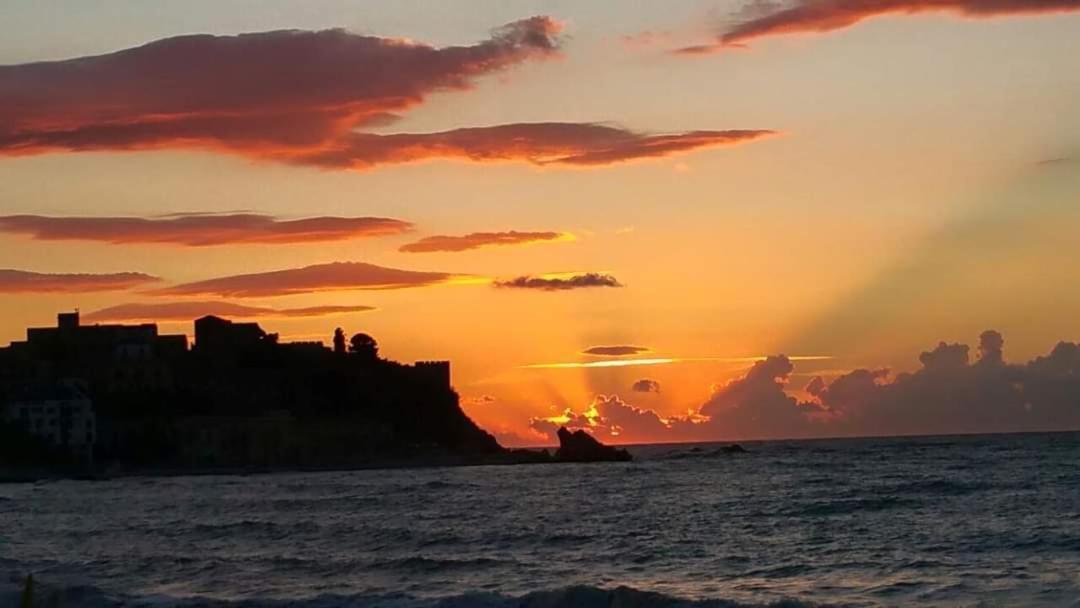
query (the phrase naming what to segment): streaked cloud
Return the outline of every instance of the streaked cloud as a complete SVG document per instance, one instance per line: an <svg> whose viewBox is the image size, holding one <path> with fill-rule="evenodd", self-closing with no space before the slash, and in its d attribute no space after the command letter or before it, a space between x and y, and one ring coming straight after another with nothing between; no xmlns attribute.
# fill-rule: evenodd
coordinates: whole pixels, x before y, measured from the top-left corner
<svg viewBox="0 0 1080 608"><path fill-rule="evenodd" d="M743 46L758 38L793 34L824 33L849 28L865 20L882 16L907 16L928 13L942 13L969 18L986 18L1012 16L1040 15L1080 11L1080 0L795 0L788 2L753 2L748 5L754 9L748 17L721 32L715 42L683 48L675 51L682 54L706 54Z"/></svg>
<svg viewBox="0 0 1080 608"><path fill-rule="evenodd" d="M355 306L339 305L296 308L278 308L251 306L220 301L195 301L197 302L132 303L117 305L92 312L83 316L85 320L93 322L120 321L188 321L208 315L235 318L299 318L316 317L372 311L375 307L359 305Z"/></svg>
<svg viewBox="0 0 1080 608"><path fill-rule="evenodd" d="M494 285L501 288L530 289L546 291L559 291L586 288L601 287L623 287L614 276L600 273L586 273L572 274L557 274L538 276L522 276L504 281L496 281Z"/></svg>
<svg viewBox="0 0 1080 608"><path fill-rule="evenodd" d="M361 131L394 123L401 113L427 101L431 93L470 90L478 79L527 61L556 56L561 25L549 17L537 16L496 28L488 39L472 45L438 48L412 41L353 34L342 30L310 31L288 30L226 36L192 35L169 38L104 55L0 67L0 155L20 156L62 152L191 149L236 155L252 159L336 169L363 170L382 165L436 159L454 159L478 162L516 161L542 165L597 166L749 141L773 134L770 130L705 130L653 135L602 124L558 122L510 124L453 129L440 132L379 134Z"/></svg>
<svg viewBox="0 0 1080 608"><path fill-rule="evenodd" d="M435 159L450 159L486 162L520 161L536 165L600 166L641 159L658 158L694 150L735 145L779 134L772 130L707 130L665 134L647 134L612 126L590 123L545 122L541 123L519 123L484 127L464 128L432 133L406 133L382 135L366 133L354 133L343 139L339 147L291 157L290 162L342 169L366 169L383 164L404 163Z"/></svg>
<svg viewBox="0 0 1080 608"><path fill-rule="evenodd" d="M590 347L581 352L586 355L609 356L626 356L640 354L652 350L646 347L627 345L611 345L609 346L596 346Z"/></svg>
<svg viewBox="0 0 1080 608"><path fill-rule="evenodd" d="M490 246L521 245L542 242L563 241L574 240L573 235L559 232L538 232L505 231L501 232L477 232L459 236L436 235L423 238L415 242L406 244L400 247L399 251L416 253L423 252L458 252Z"/></svg>
<svg viewBox="0 0 1080 608"><path fill-rule="evenodd" d="M59 151L188 148L228 152L255 158L288 160L302 154L335 149L356 127L384 125L394 120L397 113L423 103L432 92L470 90L477 78L523 62L555 55L560 24L549 17L537 16L494 29L488 39L472 45L437 48L410 40L353 34L340 29L319 31L284 30L227 36L201 35L178 36L103 55L0 67L0 114L6 118L0 129L0 151L13 156Z"/></svg>
<svg viewBox="0 0 1080 608"><path fill-rule="evenodd" d="M728 363L754 363L766 360L767 356L751 356L747 357L665 357L612 359L597 361L584 361L530 364L522 367L526 369L568 369L591 368L624 367L660 365L683 363L715 362ZM824 355L805 355L786 357L791 361L820 361L832 359L832 356Z"/></svg>
<svg viewBox="0 0 1080 608"><path fill-rule="evenodd" d="M396 219L376 217L320 217L286 220L271 216L247 213L227 214L181 214L152 218L128 217L55 217L35 215L0 216L0 232L23 235L40 240L53 241L70 240L103 242L113 244L164 244L196 247L229 244L277 244L326 242L403 233L413 228L411 223Z"/></svg>
<svg viewBox="0 0 1080 608"><path fill-rule="evenodd" d="M440 272L428 272L405 270L378 266L373 264L354 262L337 262L290 269L228 276L177 285L152 291L154 295L175 296L267 297L330 291L400 289L446 283L457 280L469 280L466 276Z"/></svg>
<svg viewBox="0 0 1080 608"><path fill-rule="evenodd" d="M84 273L42 273L10 269L0 269L0 293L76 293L126 290L160 281L160 278L137 272L127 272L98 274Z"/></svg>

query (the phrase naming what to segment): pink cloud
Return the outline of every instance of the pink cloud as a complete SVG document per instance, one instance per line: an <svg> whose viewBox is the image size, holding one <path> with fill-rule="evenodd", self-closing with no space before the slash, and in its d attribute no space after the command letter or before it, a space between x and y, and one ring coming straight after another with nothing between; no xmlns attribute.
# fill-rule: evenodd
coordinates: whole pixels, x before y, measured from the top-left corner
<svg viewBox="0 0 1080 608"><path fill-rule="evenodd" d="M92 312L83 316L84 319L91 322L122 321L189 321L208 315L236 318L267 318L278 317L297 318L316 317L372 311L374 307L366 306L341 306L335 305L298 308L278 308L250 306L227 302L203 302L135 303L117 305Z"/></svg>
<svg viewBox="0 0 1080 608"><path fill-rule="evenodd" d="M332 291L397 289L445 283L460 276L441 272L423 272L388 268L366 263L348 262L338 262L308 266L300 268L229 276L177 285L152 291L154 295L177 296L265 297Z"/></svg>
<svg viewBox="0 0 1080 608"><path fill-rule="evenodd" d="M41 273L9 269L0 269L0 293L76 293L125 290L160 281L162 279L142 273L128 272L99 274L79 273Z"/></svg>
<svg viewBox="0 0 1080 608"><path fill-rule="evenodd" d="M1080 0L796 0L788 3L756 3L755 14L719 34L715 43L686 47L675 51L682 54L705 54L740 46L759 38L791 34L824 33L848 28L868 19L890 15L912 15L926 13L946 13L967 18L985 18L1011 16L1055 14L1080 11Z"/></svg>
<svg viewBox="0 0 1080 608"><path fill-rule="evenodd" d="M439 235L426 237L414 242L402 246L398 249L403 252L458 252L490 246L519 245L549 241L566 240L571 237L565 233L555 232L532 232L507 231L503 232L479 232L458 236Z"/></svg>
<svg viewBox="0 0 1080 608"><path fill-rule="evenodd" d="M192 246L204 246L228 244L277 244L325 242L403 233L413 228L409 222L389 218L369 217L318 217L290 220L282 220L271 216L252 214L182 214L160 218L118 217L50 217L34 215L0 216L0 231L48 241L73 240L123 244L147 243Z"/></svg>
<svg viewBox="0 0 1080 608"><path fill-rule="evenodd" d="M60 152L193 149L237 155L252 159L335 169L366 170L383 164L457 158L474 162L511 161L563 165L596 166L754 140L772 133L764 130L696 131L668 134L649 134L590 123L521 123L423 133L378 134L356 130L391 124L399 114L425 102L433 92L469 90L479 78L527 61L555 56L561 24L539 15L498 28L486 40L467 46L436 48L425 44L331 30L315 32L290 30L226 36L194 35L165 39L110 54L0 67L0 155L17 156Z"/></svg>

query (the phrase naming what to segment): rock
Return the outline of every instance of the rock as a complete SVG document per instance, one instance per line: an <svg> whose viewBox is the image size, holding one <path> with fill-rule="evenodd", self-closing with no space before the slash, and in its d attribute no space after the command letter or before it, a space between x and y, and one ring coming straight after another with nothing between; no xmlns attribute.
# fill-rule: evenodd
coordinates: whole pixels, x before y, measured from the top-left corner
<svg viewBox="0 0 1080 608"><path fill-rule="evenodd" d="M604 445L582 429L572 432L561 426L557 433L561 445L555 453L555 459L561 461L578 462L631 461L632 457L627 450Z"/></svg>
<svg viewBox="0 0 1080 608"><path fill-rule="evenodd" d="M748 453L748 451L739 444L733 444L726 446L722 447L721 450L724 453L729 454Z"/></svg>

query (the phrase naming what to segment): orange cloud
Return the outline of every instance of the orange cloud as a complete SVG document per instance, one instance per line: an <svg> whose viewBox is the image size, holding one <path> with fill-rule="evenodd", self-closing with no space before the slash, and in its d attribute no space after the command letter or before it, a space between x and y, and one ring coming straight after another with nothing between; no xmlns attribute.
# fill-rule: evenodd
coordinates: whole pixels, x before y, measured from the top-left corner
<svg viewBox="0 0 1080 608"><path fill-rule="evenodd" d="M279 244L335 241L401 233L412 229L412 224L401 220L375 217L317 217L292 220L280 220L272 216L252 214L182 214L160 218L116 217L50 217L34 215L0 216L0 231L48 241L69 240L94 241L115 244L129 244L142 243L199 246L230 244Z"/></svg>
<svg viewBox="0 0 1080 608"><path fill-rule="evenodd" d="M340 147L282 158L289 162L333 168L363 170L382 164L414 162L433 159L453 159L480 162L522 161L536 165L600 166L640 159L657 158L694 150L734 145L778 134L770 130L695 131L671 134L646 134L615 127L591 123L519 123L486 127L464 128L434 133L381 135L366 133L353 133L341 139Z"/></svg>
<svg viewBox="0 0 1080 608"><path fill-rule="evenodd" d="M755 39L770 36L807 33L824 33L851 27L867 19L888 15L910 15L924 13L948 13L969 18L985 18L1018 15L1037 15L1080 11L1080 0L796 0L785 4L764 3L765 13L754 16L723 32L715 43L682 48L675 52L683 54L705 54L743 45Z"/></svg>
<svg viewBox="0 0 1080 608"><path fill-rule="evenodd" d="M160 278L138 272L129 272L98 274L81 274L41 273L9 269L0 269L0 293L77 293L125 290L159 281Z"/></svg>
<svg viewBox="0 0 1080 608"><path fill-rule="evenodd" d="M560 23L539 15L495 29L490 38L474 45L439 48L404 40L357 35L341 30L310 31L286 30L228 36L194 35L174 37L104 55L0 67L0 114L6 118L0 129L0 150L11 156L64 150L190 148L221 150L262 158L338 148L337 139L359 126L382 125L394 119L395 113L418 105L434 92L471 89L476 78L531 59L555 54Z"/></svg>
<svg viewBox="0 0 1080 608"><path fill-rule="evenodd" d="M278 296L327 291L398 289L444 283L464 277L441 272L426 272L403 270L356 262L337 262L276 271L236 275L177 285L149 292L155 295L190 296L255 297Z"/></svg>
<svg viewBox="0 0 1080 608"><path fill-rule="evenodd" d="M105 55L0 67L0 155L16 156L61 152L111 150L199 149L263 160L336 169L364 170L383 164L442 158L594 166L746 141L769 135L770 131L696 131L656 136L592 123L511 124L429 133L374 134L356 131L393 122L400 113L421 104L434 92L467 90L480 77L529 60L556 55L561 24L542 15L497 28L488 39L470 46L436 48L418 43L331 30L315 32L290 30L227 36L195 35L170 38Z"/></svg>
<svg viewBox="0 0 1080 608"><path fill-rule="evenodd" d="M168 303L132 303L113 306L84 315L85 320L93 322L118 321L188 321L208 315L212 315L236 318L251 318L286 317L290 318L315 317L371 311L374 307L366 306L322 306L281 309L251 306L227 302L172 302Z"/></svg>
<svg viewBox="0 0 1080 608"><path fill-rule="evenodd" d="M533 289L547 291L558 291L596 287L623 287L616 278L608 274L592 273L574 274L576 275L522 276L505 281L498 281L493 284L498 287L504 288Z"/></svg>
<svg viewBox="0 0 1080 608"><path fill-rule="evenodd" d="M625 356L641 354L651 350L646 347L627 345L615 345L611 346L596 346L585 349L582 354L601 356Z"/></svg>
<svg viewBox="0 0 1080 608"><path fill-rule="evenodd" d="M572 235L556 232L529 232L507 231L505 232L483 232L471 233L461 236L452 236L438 235L423 238L415 242L401 246L399 250L403 252L458 252L496 245L516 245L547 241L572 240Z"/></svg>

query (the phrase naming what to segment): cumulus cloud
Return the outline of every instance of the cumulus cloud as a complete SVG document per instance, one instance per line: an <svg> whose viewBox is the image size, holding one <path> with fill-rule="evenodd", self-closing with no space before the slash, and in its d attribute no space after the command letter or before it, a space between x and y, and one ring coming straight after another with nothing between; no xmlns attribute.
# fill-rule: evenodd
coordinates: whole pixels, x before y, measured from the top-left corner
<svg viewBox="0 0 1080 608"><path fill-rule="evenodd" d="M660 393L660 384L658 381L650 379L639 379L632 384L632 391L642 393Z"/></svg>
<svg viewBox="0 0 1080 608"><path fill-rule="evenodd" d="M522 161L536 164L599 165L749 141L772 133L764 130L698 131L669 134L648 134L592 123L509 124L426 133L377 134L358 130L391 124L399 114L425 102L433 92L469 90L479 78L527 61L556 55L561 24L539 15L497 28L488 39L472 45L440 48L405 40L357 35L342 30L262 32L232 36L194 35L174 37L103 55L0 67L0 154L14 156L74 151L191 149L232 154L252 159L339 169L363 170L383 164L446 158L483 162Z"/></svg>
<svg viewBox="0 0 1080 608"><path fill-rule="evenodd" d="M449 273L413 271L383 267L367 263L349 262L338 262L282 270L229 276L177 285L152 291L154 295L175 296L200 296L213 295L225 297L254 297L277 296L327 291L396 289L441 284L460 277Z"/></svg>
<svg viewBox="0 0 1080 608"><path fill-rule="evenodd" d="M534 232L507 231L503 232L481 232L471 233L461 236L452 236L440 235L425 237L415 242L406 244L398 249L403 252L457 252L475 249L488 246L505 245L520 245L533 243L566 240L572 240L572 235L558 232Z"/></svg>
<svg viewBox="0 0 1080 608"><path fill-rule="evenodd" d="M504 281L498 281L494 283L497 287L506 288L533 289L547 291L557 291L596 287L623 287L616 278L608 274L594 273L584 273L575 275L544 276L536 277L527 275Z"/></svg>
<svg viewBox="0 0 1080 608"><path fill-rule="evenodd" d="M549 437L554 437L559 426L565 426L572 430L584 429L603 440L624 443L643 443L657 440L672 431L671 424L652 410L640 408L627 403L616 395L597 395L588 409L579 414L567 409L562 415L548 418L534 418L530 420L530 429Z"/></svg>
<svg viewBox="0 0 1080 608"><path fill-rule="evenodd" d="M748 42L762 37L809 33L823 33L848 28L868 19L890 15L912 15L926 13L945 13L968 18L985 18L1009 16L1050 14L1080 11L1080 0L795 0L782 3L756 1L748 5L752 10L737 14L738 22L719 34L716 42L679 49L682 54L699 54L716 52L727 48L745 46Z"/></svg>
<svg viewBox="0 0 1080 608"><path fill-rule="evenodd" d="M600 356L628 356L642 353L649 352L650 348L630 345L612 345L610 346L595 346L584 349L583 354Z"/></svg>
<svg viewBox="0 0 1080 608"><path fill-rule="evenodd" d="M942 343L918 357L923 367L911 373L901 373L890 379L887 370L856 370L817 387L816 397L836 418L836 426L850 433L919 433L994 432L1077 428L1080 424L1080 365L1075 344L1062 342L1048 355L1024 364L1008 364L1004 357L1004 339L997 331L986 331L981 335L976 360L971 362L967 345Z"/></svg>
<svg viewBox="0 0 1080 608"><path fill-rule="evenodd" d="M401 220L377 217L319 217L285 220L266 215L243 213L226 214L180 214L155 218L123 217L52 217L36 215L20 215L0 216L0 231L48 241L72 240L101 242L113 244L162 244L192 246L204 246L228 244L279 244L334 241L402 233L412 229L412 224Z"/></svg>
<svg viewBox="0 0 1080 608"><path fill-rule="evenodd" d="M76 293L125 290L160 281L160 278L137 272L128 272L97 274L42 273L10 269L0 269L0 293Z"/></svg>
<svg viewBox="0 0 1080 608"><path fill-rule="evenodd" d="M886 369L858 369L836 376L831 382L816 376L803 389L813 398L802 402L786 391L794 367L790 358L780 355L756 362L743 376L715 387L711 396L690 416L665 417L655 412L629 404L616 397L598 396L584 412L568 410L557 416L530 420L533 431L550 434L560 425L584 429L606 439L624 441L616 428L630 429L631 441L688 441L827 436L973 433L1080 429L1080 343L1060 342L1051 352L1023 364L1008 363L1004 354L1004 339L998 331L989 330L981 334L973 361L968 345L943 342L918 357L922 366L913 372L892 374Z"/></svg>
<svg viewBox="0 0 1080 608"><path fill-rule="evenodd" d="M265 318L282 317L293 318L314 317L371 311L374 307L366 306L331 305L297 308L278 308L251 306L228 302L211 301L205 302L131 303L109 307L83 315L85 320L93 322L152 321L188 321L208 315L236 318Z"/></svg>
<svg viewBox="0 0 1080 608"><path fill-rule="evenodd" d="M708 424L718 437L735 438L753 438L773 436L792 437L813 434L814 414L819 414L823 409L816 404L799 402L783 390L794 368L790 358L778 354L755 363L745 376L715 388L710 398L700 407L699 414L708 419Z"/></svg>

